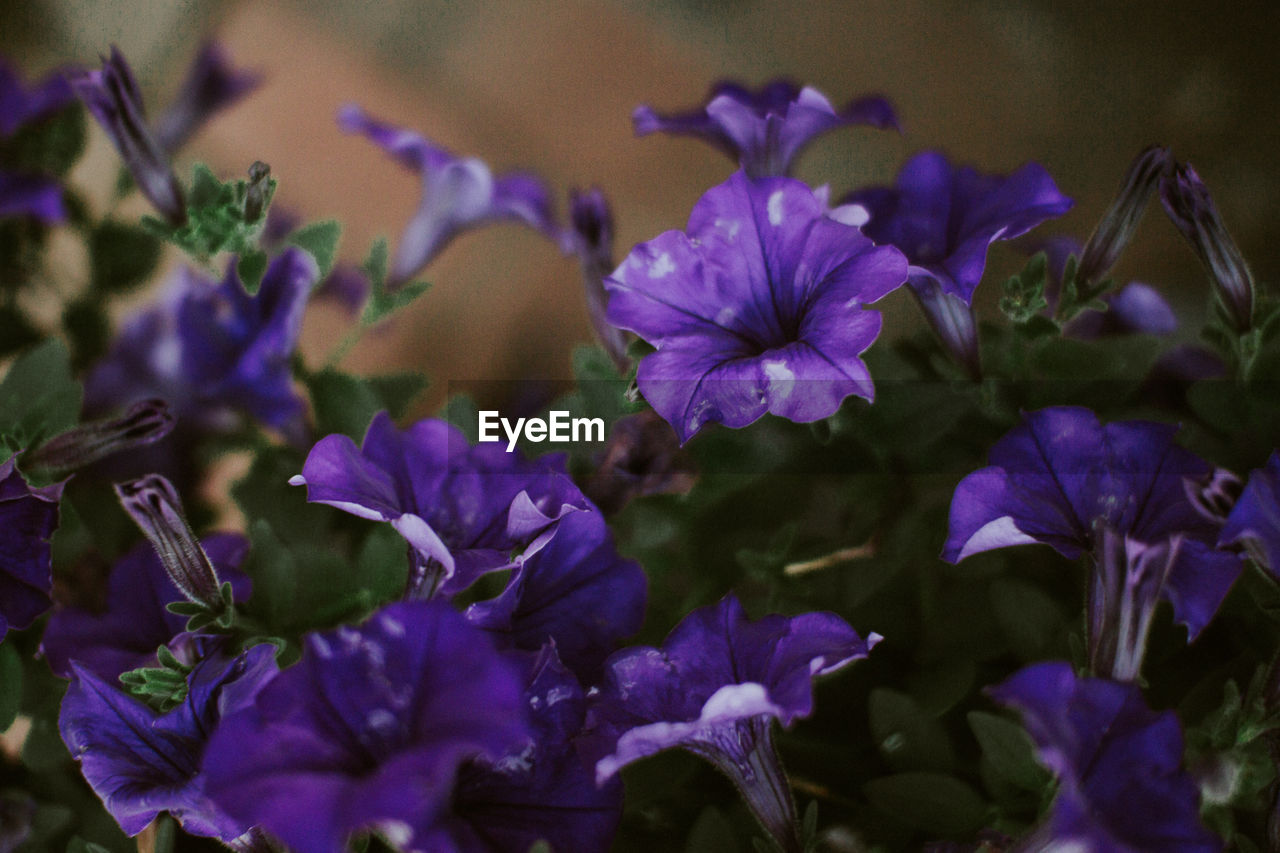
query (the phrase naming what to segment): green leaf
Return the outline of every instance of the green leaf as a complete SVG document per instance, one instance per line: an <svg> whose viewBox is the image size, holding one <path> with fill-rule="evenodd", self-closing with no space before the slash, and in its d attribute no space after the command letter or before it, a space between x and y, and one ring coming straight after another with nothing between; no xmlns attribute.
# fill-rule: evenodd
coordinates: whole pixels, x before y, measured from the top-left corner
<svg viewBox="0 0 1280 853"><path fill-rule="evenodd" d="M42 340L44 335L32 322L23 310L15 304L2 304L0 308L0 358L26 348Z"/></svg>
<svg viewBox="0 0 1280 853"><path fill-rule="evenodd" d="M62 324L70 341L72 349L72 366L78 370L85 368L100 357L106 352L110 342L110 325L106 314L99 299L93 293L68 303L62 314Z"/></svg>
<svg viewBox="0 0 1280 853"><path fill-rule="evenodd" d="M23 683L22 661L13 643L0 644L0 732L7 730L16 718L21 704Z"/></svg>
<svg viewBox="0 0 1280 853"><path fill-rule="evenodd" d="M0 386L0 435L8 436L19 445L32 446L75 425L81 405L82 391L80 385L72 379L69 356L65 346L57 339L51 339L21 356L12 366Z"/></svg>
<svg viewBox="0 0 1280 853"><path fill-rule="evenodd" d="M99 844L87 841L78 836L74 836L69 841L66 848L66 853L111 853L110 849Z"/></svg>
<svg viewBox="0 0 1280 853"><path fill-rule="evenodd" d="M986 810L985 801L971 786L949 775L925 772L907 772L875 779L863 785L863 792L874 806L896 821L918 831L950 837L969 836L984 824Z"/></svg>
<svg viewBox="0 0 1280 853"><path fill-rule="evenodd" d="M732 826L720 810L713 806L706 806L699 814L690 831L685 843L685 853L737 853L740 847Z"/></svg>
<svg viewBox="0 0 1280 853"><path fill-rule="evenodd" d="M363 377L364 381L373 389L392 418L398 418L404 415L413 401L428 385L428 380L423 374L411 371L402 372Z"/></svg>
<svg viewBox="0 0 1280 853"><path fill-rule="evenodd" d="M335 220L326 220L306 225L291 234L288 239L289 243L306 251L315 259L320 271L320 279L326 277L332 269L341 233L341 225Z"/></svg>
<svg viewBox="0 0 1280 853"><path fill-rule="evenodd" d="M1021 272L1007 280L1003 287L1004 294L999 303L1001 311L1014 323L1022 324L1038 316L1048 305L1045 295L1047 272L1046 253L1042 251L1033 256Z"/></svg>
<svg viewBox="0 0 1280 853"><path fill-rule="evenodd" d="M30 769L38 773L50 771L70 761L71 757L57 729L56 719L52 717L37 716L32 719L32 724L22 748L22 761Z"/></svg>
<svg viewBox="0 0 1280 853"><path fill-rule="evenodd" d="M408 580L409 565L407 543L390 525L381 524L373 527L363 543L356 559L356 574L364 587L368 589L377 601L391 601L403 594Z"/></svg>
<svg viewBox="0 0 1280 853"><path fill-rule="evenodd" d="M478 439L478 408L473 398L466 393L451 395L447 400L441 413L441 417L462 432L470 443L475 444Z"/></svg>
<svg viewBox="0 0 1280 853"><path fill-rule="evenodd" d="M370 281L370 293L361 318L362 325L371 325L376 323L409 304L425 292L430 287L429 283L421 281L404 283L393 289L388 288L386 278L387 273L388 251L387 240L379 238L373 245L362 267Z"/></svg>
<svg viewBox="0 0 1280 853"><path fill-rule="evenodd" d="M371 385L358 377L328 368L307 377L306 381L312 402L318 434L342 433L359 443L374 415L384 407L383 401Z"/></svg>
<svg viewBox="0 0 1280 853"><path fill-rule="evenodd" d="M268 257L266 252L260 249L249 249L239 256L236 267L237 274L245 291L250 295L256 295L260 288L262 279L268 266Z"/></svg>
<svg viewBox="0 0 1280 853"><path fill-rule="evenodd" d="M89 235L90 277L92 289L100 293L118 294L130 291L145 281L155 269L161 257L161 242L155 235L140 227L111 220L105 220L92 229Z"/></svg>
<svg viewBox="0 0 1280 853"><path fill-rule="evenodd" d="M871 731L877 747L888 763L896 770L946 770L954 766L955 758L951 743L944 729L937 719L919 707L909 695L887 688L872 689L869 699L869 719Z"/></svg>
<svg viewBox="0 0 1280 853"><path fill-rule="evenodd" d="M145 217L142 224L149 232L178 246L201 263L206 263L214 256L222 252L231 252L241 256L241 264L246 263L246 257L260 252L259 242L266 220L265 211L278 185L274 179L266 179L262 211L252 220L246 219L245 205L248 193L249 181L245 179L221 182L206 165L196 164L190 189L187 194L187 223L176 227L152 217ZM252 274L259 261L250 259L241 276L250 286L261 279L260 273L256 279ZM265 269L265 259L260 265Z"/></svg>
<svg viewBox="0 0 1280 853"><path fill-rule="evenodd" d="M990 589L991 604L997 622L1011 649L1025 661L1040 659L1050 650L1059 651L1066 629L1065 620L1054 599L1034 584L1015 578L1000 578L993 583Z"/></svg>
<svg viewBox="0 0 1280 853"><path fill-rule="evenodd" d="M78 161L84 149L87 137L85 111L77 102L44 119L25 124L7 141L2 140L5 165L14 171L65 176Z"/></svg>
<svg viewBox="0 0 1280 853"><path fill-rule="evenodd" d="M995 776L1020 789L1033 792L1041 791L1051 780L1051 775L1035 758L1033 743L1023 727L998 715L980 711L971 711L967 716L968 723L982 750L982 762Z"/></svg>

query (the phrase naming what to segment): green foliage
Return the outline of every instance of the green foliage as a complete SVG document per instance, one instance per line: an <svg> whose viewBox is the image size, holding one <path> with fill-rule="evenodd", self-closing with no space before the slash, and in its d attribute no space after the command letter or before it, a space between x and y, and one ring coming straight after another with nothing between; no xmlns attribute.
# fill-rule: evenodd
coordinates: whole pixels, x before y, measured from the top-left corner
<svg viewBox="0 0 1280 853"><path fill-rule="evenodd" d="M988 787L997 797L1004 786L1039 795L1051 782L1051 775L1036 759L1032 741L1021 725L994 714L976 710L968 713L967 721L982 751L979 771Z"/></svg>
<svg viewBox="0 0 1280 853"><path fill-rule="evenodd" d="M940 836L956 838L969 836L982 826L986 816L986 804L982 797L968 784L952 776L928 772L907 772L877 778L863 786L864 793L873 805L893 819L915 829Z"/></svg>
<svg viewBox="0 0 1280 853"><path fill-rule="evenodd" d="M333 220L325 220L306 225L289 235L288 242L308 252L316 261L319 268L321 281L332 270L341 234L341 225Z"/></svg>
<svg viewBox="0 0 1280 853"><path fill-rule="evenodd" d="M388 247L385 239L380 239L374 243L362 268L370 280L370 294L361 317L361 323L367 326L375 324L411 303L428 290L430 284L424 281L410 282L389 286L387 280Z"/></svg>
<svg viewBox="0 0 1280 853"><path fill-rule="evenodd" d="M343 373L331 367L305 377L315 413L317 431L322 434L342 433L360 442L373 416L384 409L394 418L401 417L413 399L426 385L426 379L417 373L401 373L365 378Z"/></svg>
<svg viewBox="0 0 1280 853"><path fill-rule="evenodd" d="M23 682L22 662L13 644L0 644L0 732L5 731L12 724L18 713L21 705Z"/></svg>
<svg viewBox="0 0 1280 853"><path fill-rule="evenodd" d="M62 325L67 334L71 347L71 365L78 370L85 368L103 355L107 351L110 340L109 321L101 303L93 294L74 300L64 308L62 316Z"/></svg>
<svg viewBox="0 0 1280 853"><path fill-rule="evenodd" d="M909 695L887 688L876 688L870 693L869 710L870 730L876 745L888 764L896 770L950 770L955 762L955 755L946 731L936 718L919 707Z"/></svg>
<svg viewBox="0 0 1280 853"><path fill-rule="evenodd" d="M1047 271L1046 253L1040 252L1031 259L1021 273L1008 279L1003 286L1004 293L999 304L1001 311L1014 323L1025 323L1039 315L1048 305L1045 294Z"/></svg>
<svg viewBox="0 0 1280 853"><path fill-rule="evenodd" d="M66 347L57 339L51 339L22 355L12 366L0 385L0 436L11 450L31 447L76 425L81 404L82 390L80 384L72 379L69 356Z"/></svg>
<svg viewBox="0 0 1280 853"><path fill-rule="evenodd" d="M102 294L116 294L128 292L143 283L156 267L161 255L161 242L153 233L140 227L112 220L105 220L90 230L88 240L90 267L90 286L96 292Z"/></svg>
<svg viewBox="0 0 1280 853"><path fill-rule="evenodd" d="M32 346L42 339L42 332L34 324L20 307L12 302L0 304L0 357L4 357Z"/></svg>
<svg viewBox="0 0 1280 853"><path fill-rule="evenodd" d="M85 111L79 103L73 103L53 115L24 125L9 139L0 139L0 160L6 167L18 172L65 176L79 160L87 140Z"/></svg>

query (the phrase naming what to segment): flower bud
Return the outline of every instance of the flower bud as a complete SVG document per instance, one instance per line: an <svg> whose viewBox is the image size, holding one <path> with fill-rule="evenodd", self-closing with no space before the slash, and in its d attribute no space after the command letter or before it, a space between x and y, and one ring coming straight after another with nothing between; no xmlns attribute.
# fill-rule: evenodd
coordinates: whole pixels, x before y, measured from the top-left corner
<svg viewBox="0 0 1280 853"><path fill-rule="evenodd" d="M149 399L134 404L120 417L86 423L54 437L26 456L26 465L33 470L41 469L59 474L69 473L87 466L105 457L121 451L151 444L166 436L174 427L176 420L163 399Z"/></svg>
<svg viewBox="0 0 1280 853"><path fill-rule="evenodd" d="M151 474L139 479L115 485L115 490L124 508L156 549L165 570L177 588L191 601L203 605L216 612L221 612L225 604L221 596L219 579L213 566L185 519L180 499L171 483L161 475Z"/></svg>
<svg viewBox="0 0 1280 853"><path fill-rule="evenodd" d="M1170 149L1152 145L1143 150L1132 162L1119 192L1086 243L1077 272L1077 281L1084 285L1095 284L1104 278L1116 263L1134 234L1151 196L1161 179L1168 171L1173 162Z"/></svg>
<svg viewBox="0 0 1280 853"><path fill-rule="evenodd" d="M602 282L614 269L612 249L614 236L612 214L606 198L598 188L581 193L571 192L572 244L580 259L589 317L598 339L621 373L626 373L630 366L630 359L627 355L627 340L623 331L609 323L606 318L607 295Z"/></svg>

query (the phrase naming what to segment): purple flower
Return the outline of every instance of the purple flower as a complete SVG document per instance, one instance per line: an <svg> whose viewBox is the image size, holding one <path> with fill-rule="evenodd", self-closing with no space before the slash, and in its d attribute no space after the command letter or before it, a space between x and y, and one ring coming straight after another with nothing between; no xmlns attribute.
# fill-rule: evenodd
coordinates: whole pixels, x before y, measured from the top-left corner
<svg viewBox="0 0 1280 853"><path fill-rule="evenodd" d="M794 802L772 744L772 722L776 719L785 727L813 712L812 679L865 657L881 637L871 633L864 641L844 620L832 613L810 613L792 617L773 615L751 622L733 594L716 605L693 610L668 636L662 648L634 647L620 651L607 660L604 682L592 707L596 735L608 748L596 766L597 780L604 782L629 763L677 746L708 760L732 780L769 833L788 850L797 849Z"/></svg>
<svg viewBox="0 0 1280 853"><path fill-rule="evenodd" d="M83 670L111 683L123 672L155 664L157 647L171 642L183 632L187 618L167 611L166 605L186 599L173 584L151 543L141 543L117 561L107 580L107 606L104 612L96 613L76 607L58 607L51 615L41 643L41 650L53 671L62 677L70 677L72 660ZM221 533L205 537L200 543L222 578L230 582L237 600L246 600L250 592L250 579L237 569L248 553L249 543L241 534Z"/></svg>
<svg viewBox="0 0 1280 853"><path fill-rule="evenodd" d="M63 484L31 488L16 467L14 456L0 464L0 529L4 538L0 545L0 641L9 630L26 628L41 614L50 607L52 583L51 549L48 541L58 524L58 510Z"/></svg>
<svg viewBox="0 0 1280 853"><path fill-rule="evenodd" d="M11 135L24 124L48 115L62 108L75 98L63 72L54 72L29 89L24 86L17 72L4 60L0 58L0 137Z"/></svg>
<svg viewBox="0 0 1280 853"><path fill-rule="evenodd" d="M45 223L62 222L66 217L66 211L63 203L61 186L54 180L38 176L11 174L0 170L0 218L22 216L28 216Z"/></svg>
<svg viewBox="0 0 1280 853"><path fill-rule="evenodd" d="M202 44L175 99L157 119L154 126L156 140L164 151L174 153L215 113L231 105L260 85L261 75L238 71L230 66L223 48L215 42L207 41Z"/></svg>
<svg viewBox="0 0 1280 853"><path fill-rule="evenodd" d="M58 729L88 782L127 835L137 835L163 810L174 816L188 833L233 841L250 829L250 823L227 815L210 800L200 765L211 734L224 718L251 703L254 695L275 673L274 646L263 643L229 659L217 654L198 663L188 677L188 694L181 704L165 713L158 712L73 662L74 679L61 705Z"/></svg>
<svg viewBox="0 0 1280 853"><path fill-rule="evenodd" d="M705 194L692 211L686 232L670 231L636 247L604 285L611 293L608 316L612 324L634 331L658 349L642 361L637 372L640 389L653 408L671 424L683 444L707 422L743 427L768 411L798 422L811 422L832 415L847 396L874 397L870 374L859 356L876 339L881 325L879 313L865 308L902 284L908 272L905 257L892 247L875 247L856 227L843 223L807 185L787 178L750 179L740 172Z"/></svg>
<svg viewBox="0 0 1280 853"><path fill-rule="evenodd" d="M292 485L307 485L309 501L328 504L364 518L389 522L410 543L413 566L409 594L430 597L437 589L448 595L468 587L480 574L512 567L545 545L563 515L587 507L586 501L563 470L562 461L545 458L527 462L519 453L507 453L499 442L470 446L460 430L441 420L422 420L401 433L384 411L374 417L359 449L346 435L329 435L312 447L301 474L290 479Z"/></svg>
<svg viewBox="0 0 1280 853"><path fill-rule="evenodd" d="M584 485L587 496L607 515L618 513L632 498L657 494L685 494L693 487L697 474L691 456L681 448L670 426L653 410L646 410L621 418L614 423L597 468Z"/></svg>
<svg viewBox="0 0 1280 853"><path fill-rule="evenodd" d="M419 843L450 805L458 766L480 755L497 759L528 735L523 718L523 681L515 667L498 655L480 631L471 627L443 601L397 603L384 608L361 626L307 636L301 661L280 674L240 713L223 719L205 755L206 788L214 801L234 818L259 825L298 853L328 853L342 849L353 832L376 829L403 849Z"/></svg>
<svg viewBox="0 0 1280 853"><path fill-rule="evenodd" d="M1091 662L1096 672L1124 679L1136 678L1145 646L1146 634L1158 597L1170 600L1177 620L1187 626L1191 640L1208 624L1239 572L1238 559L1215 549L1219 526L1203 516L1189 498L1185 482L1207 476L1211 466L1173 442L1176 426L1144 421L1124 421L1102 425L1090 410L1073 407L1055 407L1031 413L989 450L990 466L968 475L957 487L951 505L949 536L941 556L952 563L983 551L1026 543L1047 543L1069 559L1090 552L1095 564L1090 596L1089 639Z"/></svg>
<svg viewBox="0 0 1280 853"><path fill-rule="evenodd" d="M1140 152L1129 167L1120 191L1091 235L1080 257L1077 280L1084 290L1101 281L1117 262L1135 232L1152 194L1173 163L1170 149L1152 145Z"/></svg>
<svg viewBox="0 0 1280 853"><path fill-rule="evenodd" d="M810 87L801 88L786 79L776 79L753 91L731 81L722 81L711 87L706 106L685 113L660 115L644 104L632 112L636 136L643 136L657 131L702 138L727 154L751 177L789 175L794 160L805 146L818 136L837 127L856 125L900 129L892 105L882 97L866 96L855 99L838 112L823 94Z"/></svg>
<svg viewBox="0 0 1280 853"><path fill-rule="evenodd" d="M534 658L524 695L534 736L519 748L495 760L477 759L461 767L451 811L439 821L437 829L420 849L482 853L529 850L538 839L548 841L554 850L607 851L622 815L622 785L616 780L597 787L592 769L580 756L575 744L585 722L586 698L576 678L559 663L554 645L549 645Z"/></svg>
<svg viewBox="0 0 1280 853"><path fill-rule="evenodd" d="M140 399L158 397L165 399L179 419L179 430L193 427L199 432L220 432L233 428L241 416L249 416L293 436L301 432L306 405L294 390L290 362L300 331L307 297L319 273L312 257L303 250L291 248L275 258L267 269L258 293L252 297L244 291L232 262L222 283L211 282L184 267L163 300L129 320L105 359L93 368L86 379L86 409L93 411L113 408Z"/></svg>
<svg viewBox="0 0 1280 853"><path fill-rule="evenodd" d="M1231 510L1221 531L1219 543L1224 546L1241 544L1252 558L1274 575L1280 576L1280 451L1273 453L1265 467L1252 472L1237 502Z"/></svg>
<svg viewBox="0 0 1280 853"><path fill-rule="evenodd" d="M978 371L977 338L971 308L973 293L982 278L989 244L1018 237L1048 219L1063 215L1072 205L1041 166L1030 162L1007 177L982 174L969 167L954 168L940 152L924 152L910 159L901 170L895 186L862 189L846 197L845 202L864 206L871 218L862 230L878 243L895 245L910 259L909 282L929 320L955 358L975 375Z"/></svg>
<svg viewBox="0 0 1280 853"><path fill-rule="evenodd" d="M141 93L131 69L119 49L113 46L109 57L102 57L102 70L81 72L71 76L69 81L72 87L115 145L141 192L171 225L178 226L184 224L187 216L183 191L172 171L167 152L147 124Z"/></svg>
<svg viewBox="0 0 1280 853"><path fill-rule="evenodd" d="M1170 219L1192 245L1214 284L1217 297L1229 320L1237 331L1246 331L1252 327L1255 285L1252 274L1238 247L1228 231L1204 183L1190 164L1179 163L1162 176L1160 188L1161 201Z"/></svg>
<svg viewBox="0 0 1280 853"><path fill-rule="evenodd" d="M1178 321L1172 308L1156 288L1143 282L1133 281L1118 290L1100 296L1107 307L1106 311L1084 311L1065 325L1064 333L1074 337L1088 339L1117 334L1142 334L1167 335L1177 331ZM1024 247L1031 252L1045 251L1047 259L1045 293L1050 313L1057 309L1067 261L1072 256L1080 257L1083 248L1075 238L1064 235L1056 235L1045 239L1030 241ZM1120 251L1113 241L1106 251ZM1122 239L1113 235L1112 241Z"/></svg>
<svg viewBox="0 0 1280 853"><path fill-rule="evenodd" d="M609 323L606 317L607 299L604 280L615 267L613 252L614 224L609 204L602 191L597 188L581 193L571 192L570 211L572 231L568 239L580 260L589 317L598 340L613 361L619 372L626 375L632 362L627 354L628 339L623 332Z"/></svg>
<svg viewBox="0 0 1280 853"><path fill-rule="evenodd" d="M495 178L488 166L477 158L460 158L413 132L397 128L372 118L352 104L340 110L338 124L345 131L363 134L402 164L422 175L423 195L417 212L404 231L396 253L389 279L391 285L403 284L429 264L453 237L465 230L495 221L511 220L525 223L560 243L562 235L551 214L547 192L541 180L530 174L514 172Z"/></svg>
<svg viewBox="0 0 1280 853"><path fill-rule="evenodd" d="M66 474L76 471L113 454L144 447L162 439L172 431L176 421L164 400L152 399L140 401L130 406L121 416L87 422L57 435L37 447L27 458L27 464L30 469Z"/></svg>
<svg viewBox="0 0 1280 853"><path fill-rule="evenodd" d="M560 660L586 681L598 677L600 666L619 641L638 632L643 624L647 581L638 563L618 556L610 531L598 511L572 512L560 520L555 536L540 550L524 559L513 571L505 591L496 598L471 605L464 613L469 622L502 638L503 643L528 651L537 651L549 640L555 643Z"/></svg>
<svg viewBox="0 0 1280 853"><path fill-rule="evenodd" d="M1048 662L1025 668L988 692L995 701L1018 709L1043 761L1060 779L1058 793L1045 823L1017 848L1033 850L1086 850L1095 853L1134 853L1138 851L1173 850L1195 853L1223 850L1222 840L1200 824L1198 786L1182 766L1184 742L1177 716L1172 711L1154 712L1147 707L1138 687L1097 678L1076 679L1068 663Z"/></svg>

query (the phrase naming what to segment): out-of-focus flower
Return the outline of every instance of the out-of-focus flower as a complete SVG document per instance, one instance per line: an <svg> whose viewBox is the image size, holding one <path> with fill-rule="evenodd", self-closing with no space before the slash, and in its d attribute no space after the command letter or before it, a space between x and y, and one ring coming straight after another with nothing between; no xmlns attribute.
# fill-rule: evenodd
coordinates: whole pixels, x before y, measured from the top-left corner
<svg viewBox="0 0 1280 853"><path fill-rule="evenodd" d="M862 230L878 243L896 245L910 260L909 281L928 319L954 357L975 376L979 370L976 331L971 309L973 294L982 277L990 243L1015 238L1070 209L1073 201L1061 193L1043 166L1030 162L1007 177L980 173L969 167L953 167L940 152L924 152L906 162L893 187L864 188L847 196L843 201L864 206L871 218Z"/></svg>
<svg viewBox="0 0 1280 853"><path fill-rule="evenodd" d="M497 853L529 850L537 840L545 840L556 851L607 851L622 815L622 785L616 780L597 787L592 769L579 755L575 742L584 724L587 702L582 688L572 674L559 664L554 645L548 645L532 661L524 697L532 726L532 737L518 748L495 760L478 759L461 766L452 806L420 849L451 853Z"/></svg>
<svg viewBox="0 0 1280 853"><path fill-rule="evenodd" d="M343 130L364 135L401 163L422 176L423 194L418 210L403 232L389 276L389 286L403 284L428 265L453 237L467 229L498 221L519 221L541 231L561 245L564 237L551 213L548 193L541 180L530 174L515 172L495 178L488 166L478 159L458 157L415 133L386 124L369 116L356 106L348 105L339 112L338 123Z"/></svg>
<svg viewBox="0 0 1280 853"><path fill-rule="evenodd" d="M859 355L875 341L881 326L880 314L866 307L905 282L907 261L894 247L877 247L855 227L844 223L805 183L785 178L752 179L738 171L729 180L707 192L693 209L686 231L670 231L636 247L604 284L611 294L608 316L612 324L634 331L658 349L642 360L636 376L645 399L672 425L683 444L708 421L741 428L768 412L802 423L831 416L847 396L874 397L871 377Z"/></svg>
<svg viewBox="0 0 1280 853"><path fill-rule="evenodd" d="M275 258L266 271L259 292L252 297L244 291L232 262L222 283L210 281L187 269L180 270L162 301L129 319L104 360L95 365L86 378L86 410L99 412L141 399L158 397L167 401L179 420L179 430L217 432L229 430L245 415L296 438L301 434L305 404L293 388L290 361L298 339L307 298L319 272L309 253L292 247Z"/></svg>
<svg viewBox="0 0 1280 853"><path fill-rule="evenodd" d="M619 511L633 498L656 494L684 494L692 488L696 478L696 470L690 454L680 448L678 440L669 425L655 412L647 410L617 420L614 424L597 468L584 485L584 491L606 516Z"/></svg>
<svg viewBox="0 0 1280 853"><path fill-rule="evenodd" d="M155 664L157 647L173 642L183 631L187 618L167 611L166 605L185 599L172 582L152 544L141 543L118 560L107 579L106 611L97 613L75 607L57 607L51 615L40 648L54 673L69 678L73 659L81 669L112 683L120 673ZM248 539L237 533L222 533L205 536L200 543L222 579L231 583L236 600L248 599L251 586L249 578L237 569L249 551Z"/></svg>
<svg viewBox="0 0 1280 853"><path fill-rule="evenodd" d="M188 677L188 692L182 703L165 713L155 711L87 669L72 662L73 680L60 708L59 729L73 757L79 761L86 780L127 835L138 835L162 810L171 813L189 834L234 841L250 829L251 823L227 815L207 796L204 775L200 772L201 759L220 720L251 703L255 693L276 673L275 646L263 643L231 658L215 654L197 664Z"/></svg>
<svg viewBox="0 0 1280 853"><path fill-rule="evenodd" d="M0 57L0 136L9 136L24 124L51 114L70 103L75 97L63 72L54 72L30 88L24 86L16 70Z"/></svg>
<svg viewBox="0 0 1280 853"><path fill-rule="evenodd" d="M497 761L530 735L524 719L524 684L517 667L500 656L480 631L468 625L444 601L397 603L382 609L361 626L307 636L301 662L279 673L242 712L223 719L205 754L206 789L221 809L247 824L257 824L299 853L329 853L344 849L349 836L361 830L377 830L402 849L417 849L452 803L458 766L481 755Z"/></svg>
<svg viewBox="0 0 1280 853"><path fill-rule="evenodd" d="M1251 472L1243 491L1228 515L1221 531L1220 545L1241 545L1252 558L1274 575L1280 576L1280 451L1276 451L1263 468Z"/></svg>
<svg viewBox="0 0 1280 853"><path fill-rule="evenodd" d="M1160 188L1161 201L1170 219L1192 245L1209 275L1220 303L1237 332L1252 328L1255 285L1252 274L1237 245L1227 230L1206 186L1189 163L1179 163L1163 176Z"/></svg>
<svg viewBox="0 0 1280 853"><path fill-rule="evenodd" d="M51 605L52 573L52 558L49 540L58 524L58 510L63 484L31 488L17 469L14 456L0 464L0 527L3 543L0 547L0 641L9 630L26 628Z"/></svg>
<svg viewBox="0 0 1280 853"><path fill-rule="evenodd" d="M1028 413L1023 421L991 447L990 466L966 476L953 495L948 540L941 555L951 563L990 549L1029 543L1046 543L1071 560L1086 552L1095 559L1089 603L1089 652L1094 672L1126 680L1137 678L1152 614L1160 597L1171 601L1176 620L1187 626L1191 640L1209 623L1241 569L1233 554L1216 550L1218 526L1201 514L1187 496L1185 480L1203 478L1211 469L1203 460L1173 443L1176 426L1144 421L1123 421L1102 425L1088 408L1056 407Z"/></svg>
<svg viewBox="0 0 1280 853"><path fill-rule="evenodd" d="M153 399L140 401L131 406L119 417L88 422L55 436L27 455L27 465L30 469L68 474L113 454L149 445L167 436L175 424L175 420L164 400Z"/></svg>
<svg viewBox="0 0 1280 853"><path fill-rule="evenodd" d="M262 75L237 70L230 65L224 49L217 42L205 41L201 46L175 98L157 118L154 125L156 139L162 149L171 154L180 148L217 112L235 103L260 85Z"/></svg>
<svg viewBox="0 0 1280 853"><path fill-rule="evenodd" d="M789 80L777 79L754 91L732 81L721 81L711 88L706 105L685 113L657 114L647 105L638 106L633 113L633 124L637 137L658 131L701 138L728 154L750 177L789 175L795 159L806 145L821 134L838 127L856 125L899 129L897 117L890 103L882 97L866 96L855 99L837 111L822 93L810 87L801 88Z"/></svg>
<svg viewBox="0 0 1280 853"><path fill-rule="evenodd" d="M580 260L589 317L597 338L620 372L624 374L628 371L631 361L627 353L627 339L624 333L607 321L607 295L603 282L615 267L613 254L614 224L609 204L602 191L596 188L581 193L572 192L570 202L570 216L572 231L567 240Z"/></svg>
<svg viewBox="0 0 1280 853"><path fill-rule="evenodd" d="M586 508L586 500L564 471L560 458L528 461L516 453L507 453L499 442L470 446L461 431L444 421L428 418L400 432L384 411L374 417L359 449L349 437L337 434L324 437L310 451L301 474L290 479L292 485L307 485L308 501L325 503L364 518L389 522L411 545L412 571L409 594L429 597L438 590L448 596L469 586L483 573L511 568L545 545L564 515Z"/></svg>
<svg viewBox="0 0 1280 853"><path fill-rule="evenodd" d="M831 613L810 613L792 617L773 615L751 622L734 596L728 595L717 605L695 609L670 633L662 648L634 647L617 652L606 662L604 682L592 705L593 728L604 749L595 771L601 783L630 763L670 748L681 747L709 761L732 780L764 827L787 851L798 850L794 801L772 742L773 720L786 726L813 713L812 680L864 657L881 638L873 633L864 640L842 619Z"/></svg>
<svg viewBox="0 0 1280 853"><path fill-rule="evenodd" d="M29 216L48 224L63 221L66 217L61 188L57 182L51 179L38 176L11 174L0 170L0 218L15 216Z"/></svg>
<svg viewBox="0 0 1280 853"><path fill-rule="evenodd" d="M167 153L147 123L140 90L130 67L118 48L112 46L109 57L102 57L102 69L72 74L69 79L72 87L112 141L141 192L171 225L178 226L185 223L187 216L183 191L172 170Z"/></svg>
<svg viewBox="0 0 1280 853"><path fill-rule="evenodd" d="M1017 849L1091 851L1095 853L1123 853L1159 850L1214 853L1223 849L1222 840L1204 827L1199 818L1200 793L1194 780L1183 768L1183 737L1177 717L1172 711L1151 712L1137 687L1098 678L1077 679L1068 663L1048 662L1025 668L988 692L996 702L1019 709L1042 762L1059 777L1059 789L1048 816L1030 838L1021 841Z"/></svg>

